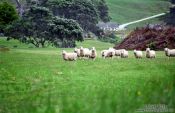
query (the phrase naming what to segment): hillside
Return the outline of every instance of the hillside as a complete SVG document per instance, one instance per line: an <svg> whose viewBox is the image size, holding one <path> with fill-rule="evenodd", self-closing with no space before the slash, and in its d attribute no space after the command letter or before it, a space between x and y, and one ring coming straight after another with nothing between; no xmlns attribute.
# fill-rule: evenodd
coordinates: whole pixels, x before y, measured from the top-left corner
<svg viewBox="0 0 175 113"><path fill-rule="evenodd" d="M112 17L112 21L120 23L124 23L132 21L143 18L150 16L167 11L169 6L169 4L168 0L106 0L107 3L109 7L110 15ZM157 18L156 21L159 21ZM147 22L149 22L148 20Z"/></svg>
<svg viewBox="0 0 175 113"><path fill-rule="evenodd" d="M147 26L147 27L140 28L135 30L128 35L120 44L115 47L117 49L126 48L124 49L134 50L132 49L144 50L148 47L149 47L155 50L162 50L167 47L170 48L175 48L175 36L174 38L175 31L175 27L160 26L156 26L152 27L151 26Z"/></svg>

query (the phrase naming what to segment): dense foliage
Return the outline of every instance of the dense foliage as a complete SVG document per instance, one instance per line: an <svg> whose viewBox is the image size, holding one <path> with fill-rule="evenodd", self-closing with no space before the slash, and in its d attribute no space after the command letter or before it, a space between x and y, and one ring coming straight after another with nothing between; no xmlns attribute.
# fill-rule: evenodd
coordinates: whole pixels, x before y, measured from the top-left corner
<svg viewBox="0 0 175 113"><path fill-rule="evenodd" d="M171 8L170 6L170 11L169 12L164 19L167 24L170 25L175 26L175 0L171 0L172 6Z"/></svg>
<svg viewBox="0 0 175 113"><path fill-rule="evenodd" d="M75 40L82 41L83 39L82 35L82 31L78 24L75 21L71 20L63 19L56 17L54 17L48 9L44 7L40 7L34 6L29 8L29 10L25 12L24 17L19 20L15 22L11 25L7 27L6 32L6 36L8 36L8 37L20 40L22 42L27 43L31 43L37 47L45 47L47 43L48 44L52 44L58 47L62 46L65 47L74 47L75 45ZM64 45L60 45L60 43L64 43Z"/></svg>
<svg viewBox="0 0 175 113"><path fill-rule="evenodd" d="M77 21L86 32L90 32L88 31L95 33L97 36L98 34L98 28L96 27L96 23L97 25L98 21L102 21L106 22L110 20L110 18L108 14L108 8L104 0L99 0L101 1L96 0L90 1L92 0L86 1L88 0L51 0L53 1L49 1L48 5L53 12L54 15L59 16L64 18L73 19Z"/></svg>
<svg viewBox="0 0 175 113"><path fill-rule="evenodd" d="M83 35L82 33L86 34L90 32L91 32L98 36L100 35L100 30L96 25L99 21L103 21L106 22L110 20L110 18L108 14L108 8L105 1L103 0L48 0L24 0L23 2L16 0L15 0L17 7L18 12L21 18L6 28L6 36L14 38L26 43L31 43L35 45L37 47L43 47L47 44L51 44L56 46L59 47L75 47L75 41L83 41ZM59 16L57 17L54 16Z"/></svg>
<svg viewBox="0 0 175 113"><path fill-rule="evenodd" d="M7 25L12 23L14 21L18 19L18 16L16 11L14 7L10 4L6 2L0 2L0 33L5 31L3 30Z"/></svg>

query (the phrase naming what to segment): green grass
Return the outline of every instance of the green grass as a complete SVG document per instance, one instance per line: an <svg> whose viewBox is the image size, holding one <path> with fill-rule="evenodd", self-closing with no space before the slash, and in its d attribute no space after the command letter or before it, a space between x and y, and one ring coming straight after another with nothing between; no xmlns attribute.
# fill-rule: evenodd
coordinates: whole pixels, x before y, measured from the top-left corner
<svg viewBox="0 0 175 113"><path fill-rule="evenodd" d="M112 21L114 21L118 23L125 23L136 20L144 18L150 16L160 13L162 13L169 10L169 1L167 0L106 0L107 3L109 8L110 16L112 17Z"/></svg>
<svg viewBox="0 0 175 113"><path fill-rule="evenodd" d="M0 52L0 113L136 113L136 110L147 104L164 104L168 106L168 108L173 108L175 100L174 96L175 64L175 59L173 58L169 59L164 56L164 52L157 52L157 58L152 60L144 58L139 60L135 59L131 51L129 59L103 59L99 56L95 61L89 60L78 60L75 62L69 62L63 61L61 54L60 55L62 49L50 48L28 48L28 45L22 45L17 42L7 42L1 39L0 41L0 45L6 45L7 47L11 47L10 51L4 52ZM89 47L95 46L99 52L105 47L106 48L113 45L94 41L91 46L91 39L82 43L78 43L78 46L82 45ZM18 44L18 48L13 48L12 43ZM67 50L72 51L72 48Z"/></svg>

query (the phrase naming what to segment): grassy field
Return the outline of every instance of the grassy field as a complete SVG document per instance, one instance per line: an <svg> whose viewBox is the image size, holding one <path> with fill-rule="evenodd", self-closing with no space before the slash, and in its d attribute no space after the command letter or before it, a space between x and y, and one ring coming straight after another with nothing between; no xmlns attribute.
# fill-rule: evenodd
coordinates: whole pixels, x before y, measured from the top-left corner
<svg viewBox="0 0 175 113"><path fill-rule="evenodd" d="M167 0L106 0L107 3L109 8L110 16L112 17L112 21L114 21L118 23L125 23L136 20L144 18L150 16L160 13L162 13L169 10L169 1Z"/></svg>
<svg viewBox="0 0 175 113"><path fill-rule="evenodd" d="M6 42L5 39L0 39L0 45L2 45L10 48L10 51L0 51L0 113L138 113L136 109L142 108L146 105L159 104L165 104L169 108L173 108L175 103L174 91L175 83L175 58L171 58L169 59L164 56L164 52L157 52L157 58L152 60L144 58L138 60L133 57L133 53L131 51L128 59L103 59L99 56L95 61L89 60L78 60L75 62L69 62L63 61L61 54L62 49L52 48L31 48L31 45L25 45L15 41ZM88 47L96 46L99 54L102 49L114 46L113 45L96 41L89 40L82 43L78 43L78 46L82 45ZM65 49L69 51L73 49Z"/></svg>

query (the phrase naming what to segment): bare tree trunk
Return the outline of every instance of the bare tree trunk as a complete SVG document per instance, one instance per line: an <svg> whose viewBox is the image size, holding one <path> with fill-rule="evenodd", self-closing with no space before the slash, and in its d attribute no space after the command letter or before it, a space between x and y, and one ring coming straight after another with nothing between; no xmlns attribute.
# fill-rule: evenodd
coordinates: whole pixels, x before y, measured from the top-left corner
<svg viewBox="0 0 175 113"><path fill-rule="evenodd" d="M14 0L16 3L19 15L21 16L19 17L22 17L24 10L23 6L20 4L19 0Z"/></svg>

